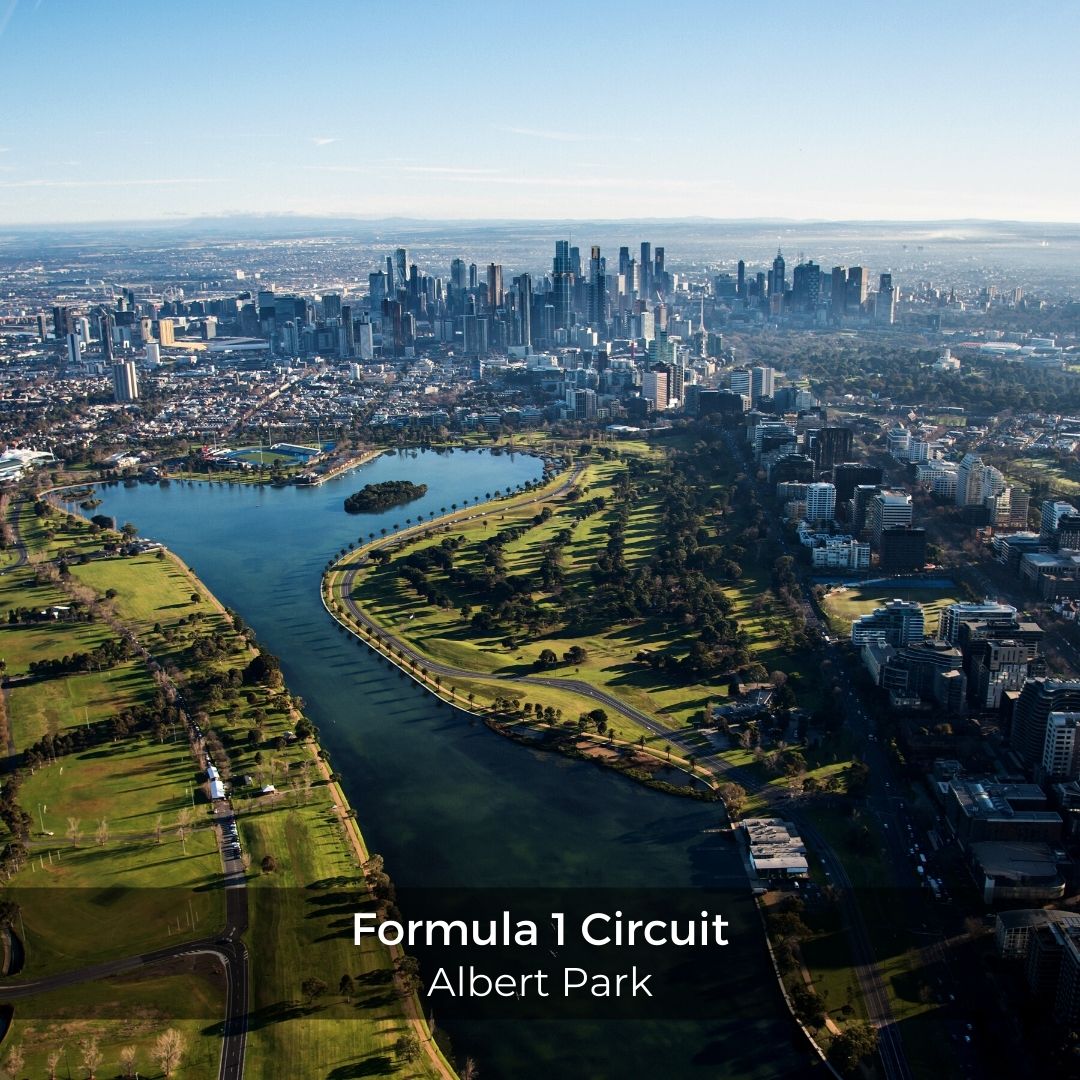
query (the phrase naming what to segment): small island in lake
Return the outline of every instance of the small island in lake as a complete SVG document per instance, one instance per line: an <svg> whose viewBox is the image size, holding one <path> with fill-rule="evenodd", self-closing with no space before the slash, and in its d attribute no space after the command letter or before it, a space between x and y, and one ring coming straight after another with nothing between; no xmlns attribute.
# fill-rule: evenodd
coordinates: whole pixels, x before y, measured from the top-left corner
<svg viewBox="0 0 1080 1080"><path fill-rule="evenodd" d="M422 497L428 491L426 483L418 485L405 480L394 480L368 485L344 499L344 509L350 513L368 513L377 512L413 501Z"/></svg>

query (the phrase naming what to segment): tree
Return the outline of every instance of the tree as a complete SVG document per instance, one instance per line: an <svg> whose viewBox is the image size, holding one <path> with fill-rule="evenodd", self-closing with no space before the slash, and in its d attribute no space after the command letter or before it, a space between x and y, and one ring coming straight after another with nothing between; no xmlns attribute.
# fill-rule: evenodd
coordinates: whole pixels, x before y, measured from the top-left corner
<svg viewBox="0 0 1080 1080"><path fill-rule="evenodd" d="M125 538L129 541L133 540L137 536L139 531L137 526L130 522L126 522L121 528L121 532Z"/></svg>
<svg viewBox="0 0 1080 1080"><path fill-rule="evenodd" d="M180 810L177 815L177 826L176 833L182 844L183 853L186 855L186 838L190 829L192 816L190 808L185 807Z"/></svg>
<svg viewBox="0 0 1080 1080"><path fill-rule="evenodd" d="M152 1051L152 1056L161 1069L165 1077L170 1077L180 1063L186 1048L186 1041L183 1036L178 1030L170 1028L156 1038Z"/></svg>
<svg viewBox="0 0 1080 1080"><path fill-rule="evenodd" d="M99 1047L97 1039L93 1037L87 1037L80 1042L82 1066L87 1070L87 1080L95 1080L96 1070L103 1058L103 1054Z"/></svg>
<svg viewBox="0 0 1080 1080"><path fill-rule="evenodd" d="M478 1080L479 1074L479 1070L474 1059L468 1056L460 1073L460 1080Z"/></svg>
<svg viewBox="0 0 1080 1080"><path fill-rule="evenodd" d="M25 1063L25 1055L21 1046L17 1044L13 1044L9 1049L5 1059L5 1067L8 1074L15 1080L19 1080L19 1075L23 1070Z"/></svg>
<svg viewBox="0 0 1080 1080"><path fill-rule="evenodd" d="M863 1059L873 1054L877 1047L878 1036L875 1030L865 1021L856 1021L849 1024L841 1034L833 1040L828 1054L832 1062L844 1076L855 1076Z"/></svg>
<svg viewBox="0 0 1080 1080"><path fill-rule="evenodd" d="M136 1074L136 1068L137 1050L134 1045L129 1045L122 1048L120 1052L119 1061L122 1077L126 1080L131 1080Z"/></svg>
<svg viewBox="0 0 1080 1080"><path fill-rule="evenodd" d="M589 712L588 717L595 725L598 733L603 735L607 729L609 721L608 715L604 709L600 708L596 708Z"/></svg>
<svg viewBox="0 0 1080 1080"><path fill-rule="evenodd" d="M48 1054L46 1060L46 1065L48 1069L48 1080L57 1080L57 1072L60 1060L63 1056L63 1048L51 1050Z"/></svg>
<svg viewBox="0 0 1080 1080"><path fill-rule="evenodd" d="M350 974L346 973L341 978L339 985L339 992L345 999L347 1003L351 1002L351 998L355 991L355 982L353 978Z"/></svg>
<svg viewBox="0 0 1080 1080"><path fill-rule="evenodd" d="M534 665L539 669L552 668L557 664L558 658L555 652L549 648L545 648L540 653Z"/></svg>
<svg viewBox="0 0 1080 1080"><path fill-rule="evenodd" d="M74 817L68 817L66 834L67 838L71 841L73 846L77 847L82 835L79 819Z"/></svg>
<svg viewBox="0 0 1080 1080"><path fill-rule="evenodd" d="M156 817L154 827L154 832L155 842L158 846L162 843L163 815L159 813Z"/></svg>
<svg viewBox="0 0 1080 1080"><path fill-rule="evenodd" d="M730 818L734 820L741 816L746 804L747 792L741 785L733 782L727 782L720 786L719 791Z"/></svg>
<svg viewBox="0 0 1080 1080"><path fill-rule="evenodd" d="M585 662L588 655L586 650L581 645L573 645L564 655L564 660L568 663L577 666Z"/></svg>
<svg viewBox="0 0 1080 1080"><path fill-rule="evenodd" d="M103 846L107 843L109 836L109 827L106 818L101 818L99 822L95 834L95 838L98 846Z"/></svg>
<svg viewBox="0 0 1080 1080"><path fill-rule="evenodd" d="M304 995L309 1006L314 1002L314 1000L326 992L328 988L327 984L322 979L312 976L304 980L301 986L301 990Z"/></svg>
<svg viewBox="0 0 1080 1080"><path fill-rule="evenodd" d="M409 1032L398 1039L394 1046L395 1055L401 1062L411 1063L417 1060L423 1052L421 1042L414 1033Z"/></svg>

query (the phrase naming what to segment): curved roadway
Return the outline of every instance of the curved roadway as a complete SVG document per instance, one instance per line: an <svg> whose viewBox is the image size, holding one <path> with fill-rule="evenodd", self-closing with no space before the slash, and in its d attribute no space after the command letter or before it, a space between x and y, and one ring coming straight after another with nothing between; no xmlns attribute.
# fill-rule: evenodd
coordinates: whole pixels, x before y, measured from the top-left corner
<svg viewBox="0 0 1080 1080"><path fill-rule="evenodd" d="M353 597L355 575L369 561L366 553L346 566L340 594L330 599L343 601L352 619L396 649L412 664L442 677L489 679L519 686L537 685L568 689L608 707L684 750L713 772L729 778L773 803L777 797L771 788L716 754L703 754L679 732L666 727L639 710L579 679L487 673L456 667L428 657L371 619ZM851 881L840 860L824 838L804 816L787 803L781 813L798 825L801 834L814 846L840 895L853 954L854 969L873 1025L878 1031L880 1056L887 1080L911 1080L911 1073L895 1023L889 999L875 959L873 947ZM437 523L437 519L373 543L366 551L391 550ZM566 492L579 479L584 467L578 464L559 488L526 501L513 504L517 507L542 502ZM809 602L804 601L808 623L821 629L820 619ZM444 522L468 520L478 515L457 513ZM860 711L849 686L849 712Z"/></svg>

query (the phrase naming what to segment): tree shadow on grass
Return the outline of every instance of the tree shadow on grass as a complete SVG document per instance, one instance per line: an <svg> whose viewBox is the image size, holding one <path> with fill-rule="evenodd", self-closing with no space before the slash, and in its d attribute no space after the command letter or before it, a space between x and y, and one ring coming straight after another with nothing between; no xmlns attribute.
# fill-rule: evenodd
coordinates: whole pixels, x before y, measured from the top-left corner
<svg viewBox="0 0 1080 1080"><path fill-rule="evenodd" d="M360 1061L335 1068L327 1074L327 1080L359 1080L359 1078L390 1075L396 1070L391 1058L384 1054L374 1054Z"/></svg>

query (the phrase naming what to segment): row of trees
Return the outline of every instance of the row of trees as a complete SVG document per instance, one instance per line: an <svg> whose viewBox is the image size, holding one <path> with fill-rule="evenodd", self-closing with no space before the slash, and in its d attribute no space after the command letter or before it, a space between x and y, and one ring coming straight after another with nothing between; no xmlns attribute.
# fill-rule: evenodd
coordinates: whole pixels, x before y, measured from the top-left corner
<svg viewBox="0 0 1080 1080"><path fill-rule="evenodd" d="M176 1029L170 1028L157 1036L149 1051L149 1057L167 1078L172 1076L180 1065L187 1048L186 1038ZM98 1037L90 1035L80 1039L75 1050L87 1080L95 1080L105 1059ZM137 1076L139 1067L139 1051L135 1045L125 1045L119 1052L117 1063L121 1077L131 1080ZM25 1052L20 1044L12 1044L4 1057L4 1067L7 1075L17 1080L22 1077L26 1061ZM65 1060L70 1077L70 1059L65 1047L60 1046L49 1051L45 1057L49 1080L57 1080L60 1074L61 1062Z"/></svg>

